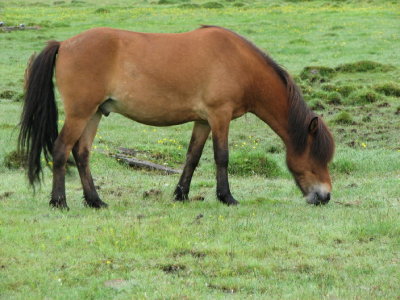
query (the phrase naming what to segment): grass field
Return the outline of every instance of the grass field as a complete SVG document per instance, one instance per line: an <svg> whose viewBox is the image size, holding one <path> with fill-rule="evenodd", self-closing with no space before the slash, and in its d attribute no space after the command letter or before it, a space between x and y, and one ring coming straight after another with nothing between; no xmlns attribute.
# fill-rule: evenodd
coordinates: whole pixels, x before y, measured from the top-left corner
<svg viewBox="0 0 400 300"><path fill-rule="evenodd" d="M231 299L400 299L400 64L399 7L397 1L221 1L217 2L172 0L148 1L80 0L64 1L0 1L0 20L7 25L40 26L40 30L0 32L0 299ZM277 136L261 121L250 115L232 122L230 133L231 191L241 205L227 208L216 200L213 157L209 140L193 180L190 201L185 203L172 202L172 193L180 176L131 169L105 154L115 152L119 146L140 150L139 157L178 168L182 166L191 132L191 124L165 128L147 127L114 114L102 120L92 154L92 171L101 197L110 205L108 209L94 210L84 207L78 172L72 167L67 178L67 194L70 211L53 210L48 207L51 179L50 169L45 169L43 186L33 194L13 154L16 144L26 62L32 53L40 51L48 39L63 40L88 28L104 26L148 32L181 32L194 29L201 24L212 24L227 27L247 37L281 64L294 76L310 106L326 120L334 135L337 147L331 170L333 185L332 200L327 206L316 207L307 205L286 168L284 146ZM60 101L60 126L63 118L62 105Z"/></svg>

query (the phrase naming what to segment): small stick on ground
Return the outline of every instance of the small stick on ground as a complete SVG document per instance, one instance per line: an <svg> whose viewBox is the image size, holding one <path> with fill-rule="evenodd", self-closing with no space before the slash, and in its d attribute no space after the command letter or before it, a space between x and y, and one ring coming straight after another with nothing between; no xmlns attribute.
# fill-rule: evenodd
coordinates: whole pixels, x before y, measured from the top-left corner
<svg viewBox="0 0 400 300"><path fill-rule="evenodd" d="M183 171L179 170L170 168L162 165L156 164L152 162L141 160L131 157L129 157L123 154L111 154L110 156L115 158L120 161L122 161L132 167L144 169L155 170L164 172L167 174L179 174Z"/></svg>

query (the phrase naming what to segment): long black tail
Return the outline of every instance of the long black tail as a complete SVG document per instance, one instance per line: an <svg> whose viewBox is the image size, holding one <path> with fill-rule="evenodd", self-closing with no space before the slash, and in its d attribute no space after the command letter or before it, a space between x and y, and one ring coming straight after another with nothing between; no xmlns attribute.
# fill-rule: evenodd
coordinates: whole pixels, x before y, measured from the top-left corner
<svg viewBox="0 0 400 300"><path fill-rule="evenodd" d="M54 93L54 87L52 78L57 53L61 43L54 41L50 41L44 49L31 63L28 68L26 75L26 89L23 109L21 117L20 130L18 141L18 150L25 155L29 182L32 186L36 183L41 181L40 175L42 171L41 156L43 151L46 162L50 162L54 142L58 135L58 113Z"/></svg>

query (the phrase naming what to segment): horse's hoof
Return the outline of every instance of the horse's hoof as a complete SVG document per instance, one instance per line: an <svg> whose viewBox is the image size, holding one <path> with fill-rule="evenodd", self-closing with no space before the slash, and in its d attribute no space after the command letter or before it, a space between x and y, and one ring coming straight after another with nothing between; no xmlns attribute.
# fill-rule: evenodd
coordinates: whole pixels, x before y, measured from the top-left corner
<svg viewBox="0 0 400 300"><path fill-rule="evenodd" d="M175 195L174 200L175 201L183 202L188 200L188 198L189 200L188 195Z"/></svg>
<svg viewBox="0 0 400 300"><path fill-rule="evenodd" d="M233 198L229 201L223 203L227 204L225 205L231 206L235 206L239 204L239 202Z"/></svg>
<svg viewBox="0 0 400 300"><path fill-rule="evenodd" d="M234 196L229 195L228 196L219 198L220 201L225 204L229 206L235 206L239 204L239 202L232 197Z"/></svg>
<svg viewBox="0 0 400 300"><path fill-rule="evenodd" d="M51 200L50 200L49 204L51 207L59 209L68 211L69 209L65 200L63 201L53 199Z"/></svg>
<svg viewBox="0 0 400 300"><path fill-rule="evenodd" d="M108 204L99 199L95 201L89 201L91 202L86 201L85 204L87 206L93 208L99 209L103 208L107 208L108 206Z"/></svg>
<svg viewBox="0 0 400 300"><path fill-rule="evenodd" d="M88 193L84 193L83 197L84 199L84 204L85 206L98 209L103 208L107 208L108 206L108 204L102 201L98 195L97 194L97 193L92 194Z"/></svg>
<svg viewBox="0 0 400 300"><path fill-rule="evenodd" d="M182 201L187 201L189 198L187 193L183 193L181 189L179 188L178 187L174 193L174 200L177 201L184 202Z"/></svg>

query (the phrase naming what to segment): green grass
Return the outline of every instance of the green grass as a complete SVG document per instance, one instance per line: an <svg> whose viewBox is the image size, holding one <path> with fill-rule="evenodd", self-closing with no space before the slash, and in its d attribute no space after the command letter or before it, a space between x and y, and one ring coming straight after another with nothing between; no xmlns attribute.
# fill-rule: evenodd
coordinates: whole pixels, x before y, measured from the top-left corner
<svg viewBox="0 0 400 300"><path fill-rule="evenodd" d="M397 299L400 288L400 171L399 94L400 62L398 28L399 8L395 1L212 1L155 1L107 0L61 1L15 0L0 3L0 20L10 26L22 24L40 26L41 30L0 33L0 206L0 299L111 299L326 299ZM333 190L331 203L322 207L313 207L306 204L285 166L285 152L282 142L263 122L251 115L233 121L230 130L231 170L230 182L233 195L242 203L237 207L226 207L216 201L214 167L211 141L207 142L202 159L193 179L190 202L174 203L171 195L180 176L131 169L104 154L122 147L137 149L139 158L165 163L174 168L182 167L193 124L164 128L147 127L113 114L101 121L91 161L93 174L101 196L111 207L105 210L96 211L83 207L79 176L73 167L66 178L69 213L48 208L51 179L50 169L45 168L43 186L33 194L13 152L16 146L25 65L31 54L41 50L47 39L63 40L91 27L106 26L148 32L182 32L196 28L200 24L213 24L228 27L247 37L289 70L302 88L306 101L326 120L334 135L337 148L331 167ZM62 106L59 102L61 126L63 118Z"/></svg>

